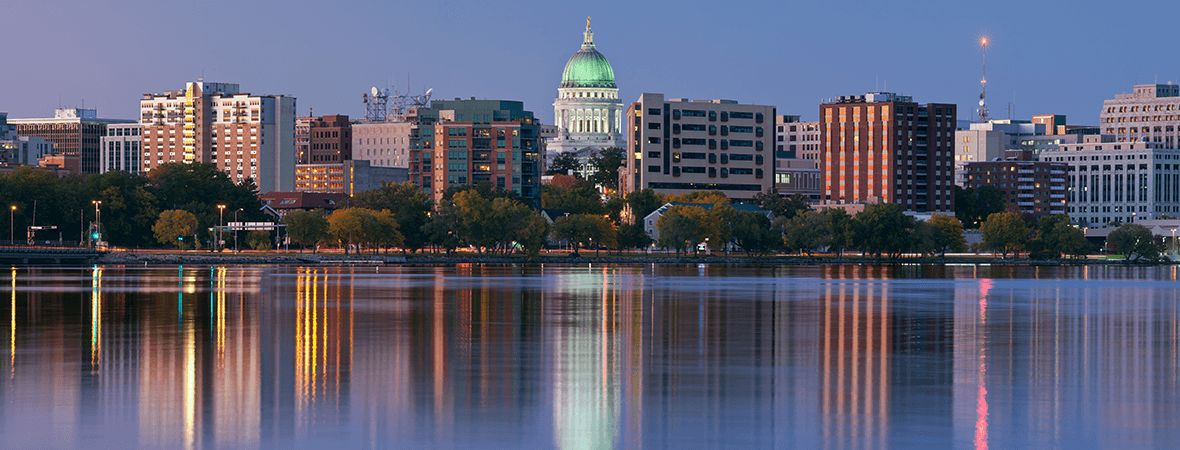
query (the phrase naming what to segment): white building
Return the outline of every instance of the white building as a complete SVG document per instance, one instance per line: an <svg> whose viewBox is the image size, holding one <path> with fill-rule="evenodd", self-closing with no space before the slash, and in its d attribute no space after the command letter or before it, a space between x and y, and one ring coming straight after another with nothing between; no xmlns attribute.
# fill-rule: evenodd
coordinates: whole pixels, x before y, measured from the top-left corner
<svg viewBox="0 0 1180 450"><path fill-rule="evenodd" d="M409 122L363 122L352 124L352 159L368 161L372 167L391 167L408 168L411 133L414 124Z"/></svg>
<svg viewBox="0 0 1180 450"><path fill-rule="evenodd" d="M556 138L546 143L547 150L560 153L577 152L584 168L589 155L593 155L599 149L611 147L625 148L626 140L621 131L623 106L619 97L612 67L604 55L595 48L592 32L587 21L582 47L568 61L564 69L562 79L554 105L554 119L557 130Z"/></svg>
<svg viewBox="0 0 1180 450"><path fill-rule="evenodd" d="M1100 127L1103 134L1113 135L1118 142L1145 142L1162 143L1169 148L1177 147L1180 143L1180 85L1164 84L1135 85L1133 93L1116 95L1116 99L1104 101L1103 109L1100 115Z"/></svg>
<svg viewBox="0 0 1180 450"><path fill-rule="evenodd" d="M1164 143L1144 142L1118 142L1112 135L1087 135L1083 144L1061 145L1059 150L1042 152L1041 161L1064 162L1070 167L1066 175L1068 184L1067 213L1074 224L1085 227L1102 227L1112 223L1132 223L1147 219L1157 219L1163 216L1180 217L1180 150L1166 147Z"/></svg>
<svg viewBox="0 0 1180 450"><path fill-rule="evenodd" d="M143 152L141 147L142 139L141 132L142 126L136 123L129 124L109 124L106 129L106 134L100 138L101 146L100 155L100 173L105 173L109 171L121 171L137 174L141 173L142 168L141 157Z"/></svg>

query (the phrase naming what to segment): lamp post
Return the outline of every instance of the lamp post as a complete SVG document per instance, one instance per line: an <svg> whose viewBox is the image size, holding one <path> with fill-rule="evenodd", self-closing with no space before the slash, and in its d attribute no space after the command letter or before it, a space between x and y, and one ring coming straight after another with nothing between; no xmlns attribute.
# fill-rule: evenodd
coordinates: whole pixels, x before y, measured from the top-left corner
<svg viewBox="0 0 1180 450"><path fill-rule="evenodd" d="M1177 227L1173 227L1171 230L1172 236L1172 242L1171 242L1173 249L1173 256L1177 255L1176 254L1176 245L1175 241L1176 237L1176 233Z"/></svg>
<svg viewBox="0 0 1180 450"><path fill-rule="evenodd" d="M238 230L235 228L234 236L235 253L239 253L238 240ZM240 208L235 211L235 222L238 222L238 213L243 211L245 209L241 208Z"/></svg>
<svg viewBox="0 0 1180 450"><path fill-rule="evenodd" d="M17 209L16 205L10 205L10 237L9 242L10 246L14 238L14 214L16 209Z"/></svg>
<svg viewBox="0 0 1180 450"><path fill-rule="evenodd" d="M98 240L94 243L97 245L97 241L101 241L101 223L100 206L103 202L100 200L94 200L91 202L95 205L96 215L96 228L94 234L98 236Z"/></svg>
<svg viewBox="0 0 1180 450"><path fill-rule="evenodd" d="M214 248L220 250L220 239L222 232L221 227L224 226L224 210L227 206L224 204L218 204L217 207L219 210L219 225L216 231L214 239Z"/></svg>

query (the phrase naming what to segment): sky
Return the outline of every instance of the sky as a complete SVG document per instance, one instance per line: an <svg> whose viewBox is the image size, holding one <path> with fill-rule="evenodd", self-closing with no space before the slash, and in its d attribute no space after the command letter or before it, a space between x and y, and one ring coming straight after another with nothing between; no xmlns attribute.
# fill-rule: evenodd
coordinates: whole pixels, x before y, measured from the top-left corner
<svg viewBox="0 0 1180 450"><path fill-rule="evenodd" d="M520 100L545 123L552 123L554 101L565 62L580 46L586 17L591 15L596 47L611 61L624 104L645 92L662 93L668 98L721 99L776 106L779 114L795 114L817 121L819 104L826 98L884 90L912 96L916 102L957 103L959 119L972 118L977 107L981 66L980 36L991 38L987 54L988 103L992 118L1009 119L1009 103L1015 101L1015 119L1028 119L1034 114L1067 114L1069 124L1096 125L1103 100L1131 91L1134 83L1180 82L1180 61L1169 48L1180 2L1147 0L1125 7L1098 1L884 2L838 1L624 1L562 2L521 0L513 2L443 1L240 1L107 0L100 2L45 0L6 0L6 68L0 72L0 109L13 117L50 117L57 106L96 108L100 117L135 119L142 94L175 90L202 76L208 81L238 83L244 93L295 95L299 114L364 116L361 96L374 85L417 94L433 87L434 99L466 98Z"/></svg>

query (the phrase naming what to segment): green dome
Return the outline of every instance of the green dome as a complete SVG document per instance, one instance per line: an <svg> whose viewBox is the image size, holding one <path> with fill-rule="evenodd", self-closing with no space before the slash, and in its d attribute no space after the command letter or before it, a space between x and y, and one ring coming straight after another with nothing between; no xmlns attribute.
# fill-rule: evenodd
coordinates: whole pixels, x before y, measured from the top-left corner
<svg viewBox="0 0 1180 450"><path fill-rule="evenodd" d="M564 69L561 87L566 88L592 87L597 88L616 88L612 67L604 55L595 49L592 32L587 27L582 48L570 58Z"/></svg>

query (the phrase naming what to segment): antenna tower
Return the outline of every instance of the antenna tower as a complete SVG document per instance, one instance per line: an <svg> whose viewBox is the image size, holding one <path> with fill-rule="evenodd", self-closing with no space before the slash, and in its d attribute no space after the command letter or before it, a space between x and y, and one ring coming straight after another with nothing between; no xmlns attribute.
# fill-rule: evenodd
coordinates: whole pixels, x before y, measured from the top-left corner
<svg viewBox="0 0 1180 450"><path fill-rule="evenodd" d="M363 94L363 101L366 106L366 120L373 122L381 122L402 120L409 108L427 107L433 89L429 89L421 95L412 95L400 93L396 88L392 91L388 88L382 90L374 86L369 93Z"/></svg>
<svg viewBox="0 0 1180 450"><path fill-rule="evenodd" d="M979 103L980 107L978 111L978 116L981 123L986 123L989 119L989 115L986 104L986 50L990 40L985 36L980 39L980 45L983 51L982 68L981 91Z"/></svg>

